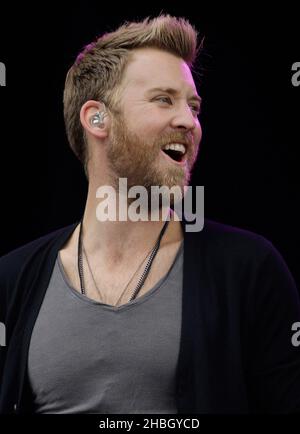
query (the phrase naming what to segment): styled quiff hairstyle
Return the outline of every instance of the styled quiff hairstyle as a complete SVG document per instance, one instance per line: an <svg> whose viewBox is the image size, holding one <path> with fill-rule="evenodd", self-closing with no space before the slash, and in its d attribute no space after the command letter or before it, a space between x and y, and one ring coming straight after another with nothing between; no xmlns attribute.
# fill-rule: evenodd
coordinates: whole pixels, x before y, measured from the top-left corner
<svg viewBox="0 0 300 434"><path fill-rule="evenodd" d="M92 43L85 47L69 70L66 77L63 101L64 105L64 116L67 136L71 147L75 154L82 163L87 177L88 150L83 127L80 121L80 111L83 104L89 100L103 101L108 108L117 111L123 73L131 58L132 50L139 48L156 48L166 51L183 59L192 69L201 46L197 47L197 31L186 19L174 17L167 15L161 15L153 19L147 18L140 22L126 22L115 31L100 36Z"/></svg>

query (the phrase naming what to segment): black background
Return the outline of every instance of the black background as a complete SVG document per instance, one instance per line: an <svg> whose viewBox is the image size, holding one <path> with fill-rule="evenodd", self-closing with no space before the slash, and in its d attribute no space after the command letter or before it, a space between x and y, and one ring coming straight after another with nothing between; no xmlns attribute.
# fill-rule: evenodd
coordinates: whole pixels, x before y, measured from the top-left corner
<svg viewBox="0 0 300 434"><path fill-rule="evenodd" d="M65 75L80 50L98 35L114 29L125 20L137 20L163 12L188 18L205 38L204 50L199 60L201 77L198 91L204 99L202 119L203 136L199 158L191 185L205 185L205 217L253 231L268 238L282 254L300 287L300 272L298 264L299 228L300 213L298 205L300 184L299 165L299 115L300 87L292 87L292 63L300 61L298 13L292 5L277 5L263 11L259 5L221 6L200 1L193 4L160 3L159 7L145 2L135 5L84 1L79 3L63 3L59 6L51 3L1 6L0 61L7 65L7 87L0 87L1 199L1 255L31 240L79 219L84 209L87 186L82 167L69 148L64 131L62 97Z"/></svg>

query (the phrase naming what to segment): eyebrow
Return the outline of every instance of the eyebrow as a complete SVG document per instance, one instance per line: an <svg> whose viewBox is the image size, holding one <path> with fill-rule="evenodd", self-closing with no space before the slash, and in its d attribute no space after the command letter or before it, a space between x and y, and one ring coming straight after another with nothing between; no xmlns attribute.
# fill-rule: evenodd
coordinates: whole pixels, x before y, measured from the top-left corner
<svg viewBox="0 0 300 434"><path fill-rule="evenodd" d="M174 96L178 96L179 93L181 93L177 90L173 88L156 87L148 90L147 93L161 92L168 93ZM202 103L202 99L199 95L195 94L188 100L194 100L199 102L200 105Z"/></svg>

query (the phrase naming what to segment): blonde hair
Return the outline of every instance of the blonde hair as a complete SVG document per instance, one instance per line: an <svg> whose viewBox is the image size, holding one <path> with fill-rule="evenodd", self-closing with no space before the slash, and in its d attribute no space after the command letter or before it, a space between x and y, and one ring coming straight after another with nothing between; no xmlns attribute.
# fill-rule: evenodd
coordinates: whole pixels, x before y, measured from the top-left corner
<svg viewBox="0 0 300 434"><path fill-rule="evenodd" d="M117 109L119 95L124 70L129 61L132 50L145 47L161 49L182 58L192 69L201 46L197 47L197 31L186 19L174 17L167 15L161 15L153 19L147 18L140 22L126 22L115 31L100 36L92 43L85 47L69 70L66 77L63 101L64 105L64 116L67 136L71 147L75 154L84 166L85 173L88 179L87 167L88 155L84 131L80 121L80 111L83 104L90 99L104 102L110 109Z"/></svg>

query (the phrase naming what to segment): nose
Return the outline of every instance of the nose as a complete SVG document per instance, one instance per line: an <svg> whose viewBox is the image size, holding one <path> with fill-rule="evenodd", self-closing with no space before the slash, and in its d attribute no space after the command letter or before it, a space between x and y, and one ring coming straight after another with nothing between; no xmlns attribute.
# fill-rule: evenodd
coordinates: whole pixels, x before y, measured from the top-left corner
<svg viewBox="0 0 300 434"><path fill-rule="evenodd" d="M188 104L182 104L181 106L177 108L172 118L171 123L172 127L177 129L181 129L185 130L192 131L199 125L199 121L197 115L194 114Z"/></svg>

